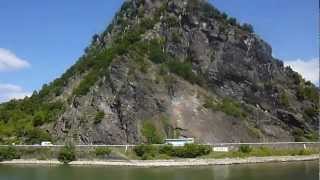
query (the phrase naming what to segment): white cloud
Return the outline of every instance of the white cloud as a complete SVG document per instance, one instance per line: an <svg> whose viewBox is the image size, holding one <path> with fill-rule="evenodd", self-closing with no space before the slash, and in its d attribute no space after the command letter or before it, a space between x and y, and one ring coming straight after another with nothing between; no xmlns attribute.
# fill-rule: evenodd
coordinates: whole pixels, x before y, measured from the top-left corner
<svg viewBox="0 0 320 180"><path fill-rule="evenodd" d="M305 79L310 81L314 83L315 84L319 84L319 60L316 58L309 60L303 60L299 59L292 61L285 61L285 65L288 66L289 66L295 71L301 74Z"/></svg>
<svg viewBox="0 0 320 180"><path fill-rule="evenodd" d="M13 53L9 50L1 48L0 49L0 71L7 71L16 70L29 67L30 65L27 61L18 57Z"/></svg>
<svg viewBox="0 0 320 180"><path fill-rule="evenodd" d="M8 84L0 84L0 103L8 101L12 99L21 99L27 96L30 96L31 94L31 93L26 91L21 87L16 85Z"/></svg>

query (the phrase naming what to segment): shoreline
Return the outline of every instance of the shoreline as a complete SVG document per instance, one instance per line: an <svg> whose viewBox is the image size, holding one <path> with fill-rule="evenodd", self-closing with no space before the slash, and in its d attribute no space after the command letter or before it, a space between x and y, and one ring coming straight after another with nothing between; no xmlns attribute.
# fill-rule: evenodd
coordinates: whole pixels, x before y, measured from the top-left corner
<svg viewBox="0 0 320 180"><path fill-rule="evenodd" d="M304 161L308 161L319 160L319 155L310 155L306 156L281 156L259 157L237 158L211 159L186 159L164 160L121 160L117 161L113 160L108 161L90 160L80 160L69 163L69 165L74 166L113 166L136 167L174 167L201 166L224 165L249 164L266 163L287 162ZM57 160L26 160L20 159L22 160L16 160L6 161L0 162L0 165L62 165L62 163Z"/></svg>

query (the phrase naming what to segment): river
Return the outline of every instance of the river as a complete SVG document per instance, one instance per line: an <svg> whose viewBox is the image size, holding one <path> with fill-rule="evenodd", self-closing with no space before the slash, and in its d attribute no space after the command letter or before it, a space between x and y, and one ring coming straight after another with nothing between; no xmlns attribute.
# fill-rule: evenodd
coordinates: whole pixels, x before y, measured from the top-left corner
<svg viewBox="0 0 320 180"><path fill-rule="evenodd" d="M53 166L15 165L0 165L0 180L318 180L319 168L318 161L311 161L307 162L275 163L238 165L218 166L193 167L147 168L121 167L106 167L84 166Z"/></svg>

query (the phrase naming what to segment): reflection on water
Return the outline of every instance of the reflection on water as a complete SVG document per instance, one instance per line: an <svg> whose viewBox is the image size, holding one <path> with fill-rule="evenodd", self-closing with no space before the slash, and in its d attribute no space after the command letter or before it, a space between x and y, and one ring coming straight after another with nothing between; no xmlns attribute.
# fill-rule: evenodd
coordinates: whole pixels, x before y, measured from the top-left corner
<svg viewBox="0 0 320 180"><path fill-rule="evenodd" d="M212 167L212 175L214 178L215 179L229 179L230 171L230 167L232 166L215 166L217 167Z"/></svg>
<svg viewBox="0 0 320 180"><path fill-rule="evenodd" d="M46 166L14 166L4 165L0 166L0 180L258 180L318 180L319 165L317 161L313 161L309 162L277 163L241 165L221 166L191 167L149 168L110 167L98 167L88 166L84 167L76 166L54 166L50 167Z"/></svg>

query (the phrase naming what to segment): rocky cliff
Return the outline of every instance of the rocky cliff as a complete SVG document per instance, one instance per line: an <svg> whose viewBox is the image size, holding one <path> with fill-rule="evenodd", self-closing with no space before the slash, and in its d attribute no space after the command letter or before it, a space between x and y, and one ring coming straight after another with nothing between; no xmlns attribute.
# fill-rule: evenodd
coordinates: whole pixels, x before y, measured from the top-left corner
<svg viewBox="0 0 320 180"><path fill-rule="evenodd" d="M125 2L106 31L93 37L92 43L86 50L84 55L60 78L47 85L39 92L35 92L32 97L19 101L11 101L0 106L0 137L3 142L17 141L29 143L46 139L51 139L59 143L69 140L82 144L130 144L146 142L160 143L163 138L194 137L199 142L205 143L228 142L293 141L314 141L318 139L319 110L318 89L311 83L306 81L289 67L285 67L281 61L272 57L272 48L255 33L249 24L241 25L234 19L219 11L204 0L130 0ZM27 131L16 130L14 125L20 122Z"/></svg>

